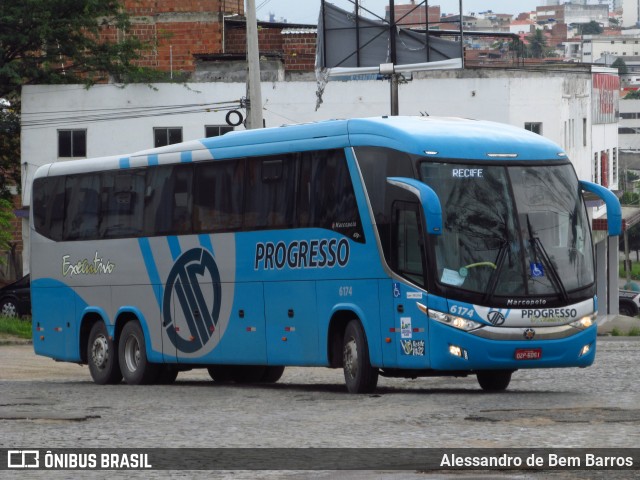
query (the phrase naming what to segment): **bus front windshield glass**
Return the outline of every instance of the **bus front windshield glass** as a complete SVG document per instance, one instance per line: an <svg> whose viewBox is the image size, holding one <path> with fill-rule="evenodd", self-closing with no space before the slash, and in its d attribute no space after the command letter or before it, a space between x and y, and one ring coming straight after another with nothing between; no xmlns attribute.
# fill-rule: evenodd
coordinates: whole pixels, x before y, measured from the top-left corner
<svg viewBox="0 0 640 480"><path fill-rule="evenodd" d="M441 201L443 212L443 235L434 237L435 261L439 284L484 295L487 300L496 296L512 297L533 295L550 296L567 301L567 293L594 284L592 247L588 221L574 170L570 164L556 165L509 166L422 162L420 166L421 180L435 190Z"/></svg>

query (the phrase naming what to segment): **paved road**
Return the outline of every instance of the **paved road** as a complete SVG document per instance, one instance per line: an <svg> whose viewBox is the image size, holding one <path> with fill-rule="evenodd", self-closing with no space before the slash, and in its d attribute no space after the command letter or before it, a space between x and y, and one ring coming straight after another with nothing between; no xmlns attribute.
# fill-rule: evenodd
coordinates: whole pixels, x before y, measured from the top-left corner
<svg viewBox="0 0 640 480"><path fill-rule="evenodd" d="M579 447L592 448L640 446L640 342L634 339L600 338L596 363L587 369L532 370L516 372L507 393L491 394L481 392L475 378L381 379L375 395L348 395L345 391L341 370L314 368L288 368L279 384L263 386L215 385L204 370L181 373L176 383L170 386L98 386L92 383L87 368L35 356L29 346L0 346L0 448L161 447L435 447L523 447ZM378 478L433 478L405 471L401 476L379 473ZM585 473L556 473L553 478L585 478ZM307 478L308 473L286 472L286 478ZM350 472L348 478L370 478L370 474ZM316 472L314 478L332 478L330 473ZM271 479L283 476L262 472L258 476ZM245 478L256 478L256 472L249 472ZM631 478L629 472L617 478ZM228 477L225 472L214 478Z"/></svg>

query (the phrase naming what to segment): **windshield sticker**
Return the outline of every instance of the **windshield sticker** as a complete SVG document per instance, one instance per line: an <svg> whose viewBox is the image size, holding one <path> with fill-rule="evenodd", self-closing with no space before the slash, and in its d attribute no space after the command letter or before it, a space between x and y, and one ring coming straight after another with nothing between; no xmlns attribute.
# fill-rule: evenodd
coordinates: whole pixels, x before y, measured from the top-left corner
<svg viewBox="0 0 640 480"><path fill-rule="evenodd" d="M409 317L403 317L400 319L401 323L401 338L404 339L411 339L412 337L412 325L411 318Z"/></svg>
<svg viewBox="0 0 640 480"><path fill-rule="evenodd" d="M422 292L407 292L406 294L406 298L409 299L413 299L417 300L422 299L423 295Z"/></svg>
<svg viewBox="0 0 640 480"><path fill-rule="evenodd" d="M464 283L465 277L458 272L454 270L447 269L445 268L442 275L441 279L441 283L456 286L460 286Z"/></svg>
<svg viewBox="0 0 640 480"><path fill-rule="evenodd" d="M401 352L403 355L414 356L425 356L425 340L401 340Z"/></svg>
<svg viewBox="0 0 640 480"><path fill-rule="evenodd" d="M530 263L531 278L539 278L544 276L544 268L542 264L543 263L531 262Z"/></svg>

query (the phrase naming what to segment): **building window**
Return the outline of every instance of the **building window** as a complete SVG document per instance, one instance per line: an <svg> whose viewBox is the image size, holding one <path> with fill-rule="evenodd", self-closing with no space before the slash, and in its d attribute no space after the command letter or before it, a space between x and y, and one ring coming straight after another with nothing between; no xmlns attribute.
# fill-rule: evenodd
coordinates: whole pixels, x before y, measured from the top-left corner
<svg viewBox="0 0 640 480"><path fill-rule="evenodd" d="M587 119L585 118L583 118L583 146L587 147Z"/></svg>
<svg viewBox="0 0 640 480"><path fill-rule="evenodd" d="M595 151L594 155L594 159L593 172L594 172L593 177L593 182L596 183L600 183L598 182L599 164L599 153Z"/></svg>
<svg viewBox="0 0 640 480"><path fill-rule="evenodd" d="M209 138L210 137L220 136L225 134L234 130L234 127L226 125L210 125L205 127L205 137Z"/></svg>
<svg viewBox="0 0 640 480"><path fill-rule="evenodd" d="M182 127L159 127L154 129L154 146L159 147L182 142Z"/></svg>
<svg viewBox="0 0 640 480"><path fill-rule="evenodd" d="M79 130L58 130L58 157L86 157L87 148L86 147L86 129Z"/></svg>
<svg viewBox="0 0 640 480"><path fill-rule="evenodd" d="M525 129L537 134L542 135L542 123L540 122L525 122L525 126L524 127Z"/></svg>

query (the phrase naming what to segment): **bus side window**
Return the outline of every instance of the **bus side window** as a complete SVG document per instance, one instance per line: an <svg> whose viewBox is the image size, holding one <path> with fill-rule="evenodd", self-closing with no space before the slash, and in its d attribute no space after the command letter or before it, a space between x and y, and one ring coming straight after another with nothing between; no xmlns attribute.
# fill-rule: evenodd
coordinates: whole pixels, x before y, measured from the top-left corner
<svg viewBox="0 0 640 480"><path fill-rule="evenodd" d="M425 277L424 230L420 221L421 214L418 204L401 201L396 201L393 205L393 223L391 239L391 266L394 271L421 287L425 287Z"/></svg>
<svg viewBox="0 0 640 480"><path fill-rule="evenodd" d="M192 205L192 165L187 165L161 166L150 168L147 173L145 195L144 218L144 233L148 236L174 234L186 234L191 233Z"/></svg>
<svg viewBox="0 0 640 480"><path fill-rule="evenodd" d="M144 172L140 171L127 171L123 172L108 172L103 174L102 181L102 216L100 226L100 233L103 238L114 238L128 236L138 236L142 234L142 217L143 205L142 201L145 181Z"/></svg>
<svg viewBox="0 0 640 480"><path fill-rule="evenodd" d="M364 243L364 234L353 187L343 150L328 150L323 151L304 153L302 163L300 178L300 187L298 195L299 203L298 214L301 226L331 229L358 242Z"/></svg>
<svg viewBox="0 0 640 480"><path fill-rule="evenodd" d="M295 218L295 174L296 164L294 155L281 155L281 156L254 158L249 159L247 163L247 177L245 183L246 205L243 225L245 229L267 229L290 228L294 226Z"/></svg>
<svg viewBox="0 0 640 480"><path fill-rule="evenodd" d="M65 185L66 194L64 226L63 233L64 240L74 240L93 239L98 238L98 228L100 216L100 176L81 174L67 177Z"/></svg>
<svg viewBox="0 0 640 480"><path fill-rule="evenodd" d="M64 177L49 177L34 180L33 196L34 227L38 233L50 239L58 241L62 239L64 220L64 206L65 202Z"/></svg>
<svg viewBox="0 0 640 480"><path fill-rule="evenodd" d="M194 181L194 197L193 218L194 232L210 232L235 231L242 227L242 210L244 179L244 159L234 161L207 163L196 166Z"/></svg>

